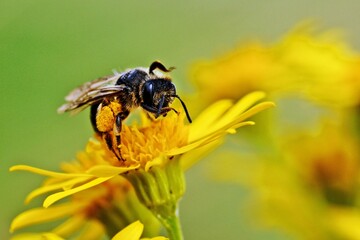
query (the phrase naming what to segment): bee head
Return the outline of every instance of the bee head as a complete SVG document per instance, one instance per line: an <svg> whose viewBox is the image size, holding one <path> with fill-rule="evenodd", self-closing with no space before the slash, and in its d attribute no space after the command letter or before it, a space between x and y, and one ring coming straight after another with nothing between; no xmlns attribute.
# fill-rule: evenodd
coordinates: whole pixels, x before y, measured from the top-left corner
<svg viewBox="0 0 360 240"><path fill-rule="evenodd" d="M143 86L142 93L142 101L141 106L146 110L154 114L156 119L161 115L166 116L167 112L172 111L178 112L173 108L168 106L173 102L174 98L178 98L180 100L190 123L191 119L189 115L186 107L183 101L179 97L176 93L176 89L174 84L168 79L163 79L154 79L146 81Z"/></svg>
<svg viewBox="0 0 360 240"><path fill-rule="evenodd" d="M142 96L143 103L157 111L160 109L168 107L172 102L174 98L173 95L176 95L176 89L173 83L170 81L166 79L152 79L154 80L149 80L145 82L143 87Z"/></svg>

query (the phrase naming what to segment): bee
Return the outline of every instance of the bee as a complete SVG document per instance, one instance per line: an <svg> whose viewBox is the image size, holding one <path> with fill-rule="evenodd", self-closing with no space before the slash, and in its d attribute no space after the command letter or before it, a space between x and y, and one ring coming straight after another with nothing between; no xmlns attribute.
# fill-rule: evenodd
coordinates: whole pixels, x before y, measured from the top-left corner
<svg viewBox="0 0 360 240"><path fill-rule="evenodd" d="M191 118L185 104L176 93L176 89L169 76L165 76L162 72L167 73L175 68L167 68L158 61L154 61L149 68L140 67L128 70L121 73L115 72L113 75L102 77L86 83L70 92L65 98L66 103L58 109L58 113L69 112L76 113L90 106L90 119L94 130L105 142L109 150L114 153L119 160L124 160L121 154L121 139L120 135L123 122L135 108L140 107L156 118L160 116L166 116L169 111L179 112L169 106L175 98L179 99L189 122L191 123ZM157 69L161 71L154 72Z"/></svg>

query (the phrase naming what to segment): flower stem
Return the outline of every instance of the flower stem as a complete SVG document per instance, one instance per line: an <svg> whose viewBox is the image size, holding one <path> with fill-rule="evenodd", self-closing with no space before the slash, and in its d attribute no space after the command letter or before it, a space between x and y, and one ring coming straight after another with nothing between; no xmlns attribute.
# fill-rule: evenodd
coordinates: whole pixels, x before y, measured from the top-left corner
<svg viewBox="0 0 360 240"><path fill-rule="evenodd" d="M181 225L178 215L175 212L173 215L164 217L158 216L158 218L162 224L165 228L168 234L169 239L172 240L183 240Z"/></svg>

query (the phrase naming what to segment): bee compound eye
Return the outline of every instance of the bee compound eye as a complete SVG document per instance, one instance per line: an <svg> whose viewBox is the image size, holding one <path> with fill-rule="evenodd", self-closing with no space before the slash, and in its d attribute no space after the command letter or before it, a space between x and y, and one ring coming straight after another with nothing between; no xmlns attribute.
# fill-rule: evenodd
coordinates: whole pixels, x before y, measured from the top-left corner
<svg viewBox="0 0 360 240"><path fill-rule="evenodd" d="M151 82L147 82L144 84L143 97L143 101L149 105L152 105L153 104L154 88L153 83Z"/></svg>

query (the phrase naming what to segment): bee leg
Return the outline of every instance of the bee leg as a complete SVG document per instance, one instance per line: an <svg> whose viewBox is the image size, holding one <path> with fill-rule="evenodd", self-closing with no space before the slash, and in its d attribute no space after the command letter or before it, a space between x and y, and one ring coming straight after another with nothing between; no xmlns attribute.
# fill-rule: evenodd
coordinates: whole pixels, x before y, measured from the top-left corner
<svg viewBox="0 0 360 240"><path fill-rule="evenodd" d="M103 139L106 143L109 150L114 153L114 154L119 160L123 160L122 155L121 157L121 153L120 155L115 151L113 143L114 143L113 138L112 132L103 132L105 133L101 133L101 135Z"/></svg>
<svg viewBox="0 0 360 240"><path fill-rule="evenodd" d="M90 113L90 118L92 126L96 134L100 136L106 144L108 149L112 152L113 152L115 156L119 159L121 159L121 155L119 156L115 150L114 152L113 141L113 135L111 131L105 132L107 131L100 131L98 127L96 118L100 108L102 107L103 103L101 102L94 104L91 106Z"/></svg>
<svg viewBox="0 0 360 240"><path fill-rule="evenodd" d="M161 109L160 114L161 115L167 114L169 111L173 111L177 114L179 114L179 112L173 108L171 107L165 107Z"/></svg>
<svg viewBox="0 0 360 240"><path fill-rule="evenodd" d="M156 114L158 110L159 109L157 109L154 107L147 105L143 103L141 103L140 106L147 111L151 113L155 113Z"/></svg>
<svg viewBox="0 0 360 240"><path fill-rule="evenodd" d="M166 96L162 95L160 101L158 105L158 108L156 113L155 118L158 118L160 116L161 110L162 110L165 99L165 97Z"/></svg>
<svg viewBox="0 0 360 240"><path fill-rule="evenodd" d="M123 112L121 112L116 115L115 120L114 128L115 142L116 145L114 150L118 152L117 153L116 155L120 156L119 160L125 161L124 160L121 154L121 136L122 122L129 114L128 110Z"/></svg>

